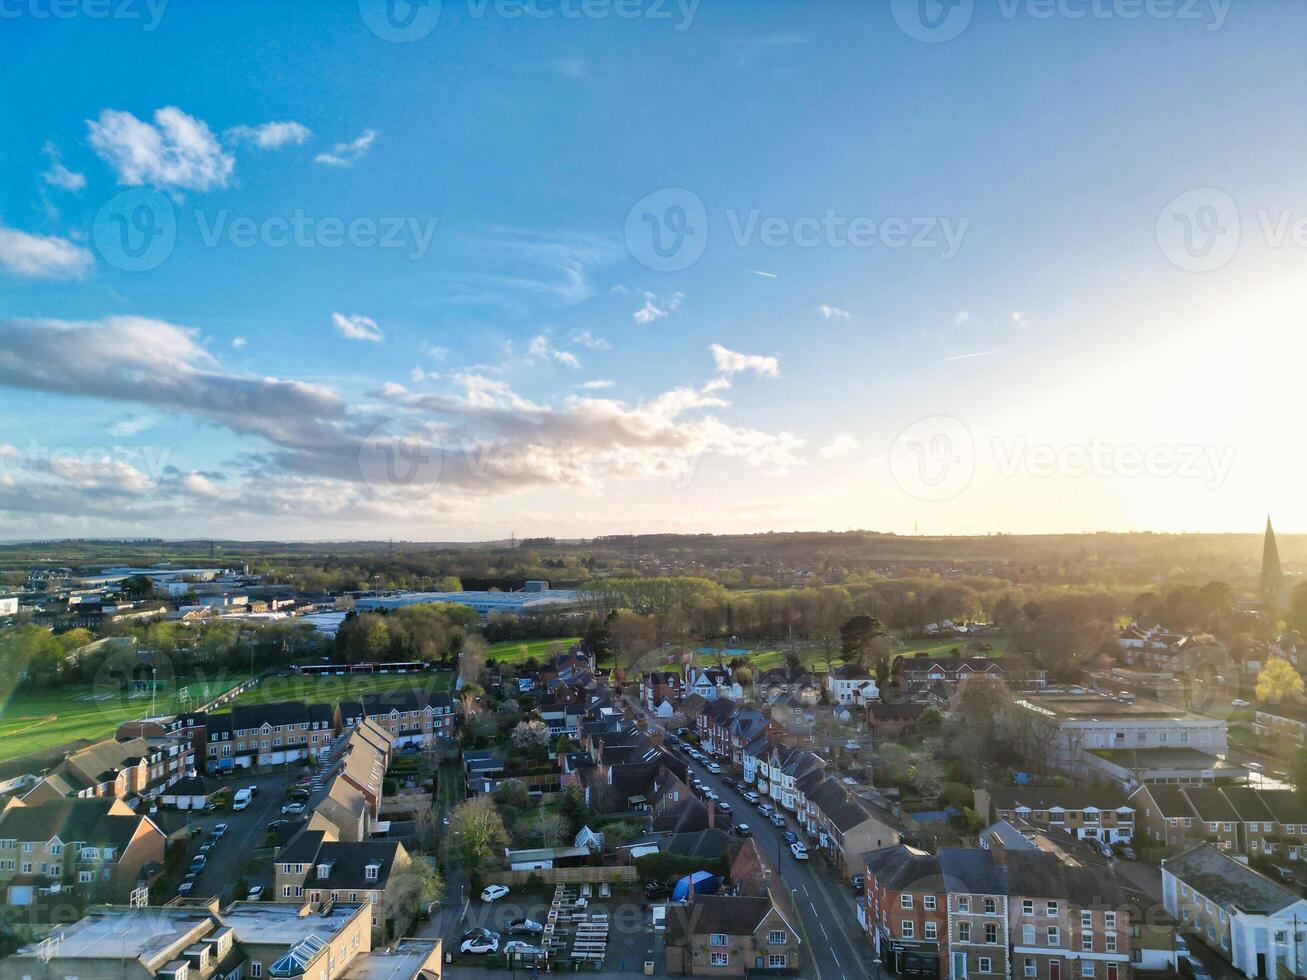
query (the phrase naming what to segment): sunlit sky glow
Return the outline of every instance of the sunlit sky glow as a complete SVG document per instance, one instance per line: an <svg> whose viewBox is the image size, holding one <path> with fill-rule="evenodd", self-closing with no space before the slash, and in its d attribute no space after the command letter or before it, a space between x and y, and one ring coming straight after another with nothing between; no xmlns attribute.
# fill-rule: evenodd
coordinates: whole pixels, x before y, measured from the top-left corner
<svg viewBox="0 0 1307 980"><path fill-rule="evenodd" d="M135 2L123 18L47 17L48 3L23 0L0 26L0 538L70 535L477 539L529 534L866 528L929 533L1257 529L1268 511L1282 530L1302 532L1301 365L1307 362L1307 141L1304 137L1306 11L1298 4L1203 2L1183 16L1127 16L1135 4L1076 4L976 3L958 37L920 39L898 22L916 3L631 3L639 17L552 0L519 17L516 4L444 0L433 28L400 44L373 30L386 2ZM381 461L397 446L425 461L416 484L392 480Z"/></svg>

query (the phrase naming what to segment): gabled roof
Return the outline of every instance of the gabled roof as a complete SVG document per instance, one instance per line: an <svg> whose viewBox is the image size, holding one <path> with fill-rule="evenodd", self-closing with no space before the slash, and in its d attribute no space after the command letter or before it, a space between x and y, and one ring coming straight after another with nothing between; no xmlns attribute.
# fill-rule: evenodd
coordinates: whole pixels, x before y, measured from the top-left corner
<svg viewBox="0 0 1307 980"><path fill-rule="evenodd" d="M691 936L718 933L739 937L752 935L774 911L780 914L770 896L744 896L698 895L688 905L668 907L667 922L667 943L679 945L688 942ZM797 944L802 940L791 926L789 930L792 943Z"/></svg>
<svg viewBox="0 0 1307 980"><path fill-rule="evenodd" d="M993 806L998 810L1013 810L1024 807L1034 810L1047 810L1059 808L1066 810L1082 810L1092 808L1103 810L1115 810L1121 807L1132 807L1125 792L1112 787L1011 786L987 787Z"/></svg>
<svg viewBox="0 0 1307 980"><path fill-rule="evenodd" d="M56 838L66 844L78 842L99 847L110 847L120 850L126 846L143 822L151 823L148 817L140 814L113 814L117 800L106 798L87 799L61 798L34 804L13 803L0 814L0 837L24 842L43 843Z"/></svg>
<svg viewBox="0 0 1307 980"><path fill-rule="evenodd" d="M1218 787L1185 787L1184 793L1199 818L1205 821L1222 822L1239 820L1239 814Z"/></svg>

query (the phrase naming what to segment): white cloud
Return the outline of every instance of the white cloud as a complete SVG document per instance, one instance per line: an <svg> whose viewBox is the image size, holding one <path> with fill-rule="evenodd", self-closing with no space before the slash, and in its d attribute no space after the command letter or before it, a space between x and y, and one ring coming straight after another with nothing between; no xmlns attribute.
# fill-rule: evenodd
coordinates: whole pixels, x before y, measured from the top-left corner
<svg viewBox="0 0 1307 980"><path fill-rule="evenodd" d="M234 337L231 343L232 347L238 350L244 348L247 344L246 338L242 336Z"/></svg>
<svg viewBox="0 0 1307 980"><path fill-rule="evenodd" d="M545 334L538 334L531 339L528 346L528 356L543 360L552 360L575 370L581 366L580 360L572 352L559 349L553 346Z"/></svg>
<svg viewBox="0 0 1307 980"><path fill-rule="evenodd" d="M116 421L108 427L108 432L116 438L125 438L136 435L155 427L159 420L156 416L130 414Z"/></svg>
<svg viewBox="0 0 1307 980"><path fill-rule="evenodd" d="M357 162L367 156L377 137L377 133L371 129L365 129L358 137L351 141L335 144L329 153L325 152L315 156L315 162L324 165L340 168L351 168Z"/></svg>
<svg viewBox="0 0 1307 980"><path fill-rule="evenodd" d="M848 311L838 307L824 304L821 304L816 308L818 313L826 320L837 318L847 319L851 316Z"/></svg>
<svg viewBox="0 0 1307 980"><path fill-rule="evenodd" d="M1029 327L1029 322L1026 316L1023 312L1018 310L1013 312L1011 316L1012 321L1017 327Z"/></svg>
<svg viewBox="0 0 1307 980"><path fill-rule="evenodd" d="M717 369L728 376L745 371L752 371L760 377L778 378L780 374L779 361L775 356L750 355L732 351L719 344L712 344L709 349L712 353Z"/></svg>
<svg viewBox="0 0 1307 980"><path fill-rule="evenodd" d="M644 292L644 306L633 313L633 318L638 324L645 325L659 319L667 316L678 309L683 298L683 293L679 292L674 293L665 299L658 299L653 292Z"/></svg>
<svg viewBox="0 0 1307 980"><path fill-rule="evenodd" d="M605 390L615 387L615 382L611 380L590 380L577 385L574 387L584 390Z"/></svg>
<svg viewBox="0 0 1307 980"><path fill-rule="evenodd" d="M607 339L593 336L590 330L571 331L568 337L569 342L594 350L611 350L611 345Z"/></svg>
<svg viewBox="0 0 1307 980"><path fill-rule="evenodd" d="M104 109L96 122L88 120L89 140L96 153L115 170L119 183L130 186L149 185L161 188L176 188L203 191L216 187L225 187L234 170L234 158L225 152L204 121L192 117L175 107L164 107L155 112L153 125L123 111Z"/></svg>
<svg viewBox="0 0 1307 980"><path fill-rule="evenodd" d="M837 459L848 455L859 447L858 441L848 433L840 433L829 443L819 450L821 456L826 459Z"/></svg>
<svg viewBox="0 0 1307 980"><path fill-rule="evenodd" d="M437 361L444 361L448 356L450 352L448 348L428 344L424 344L423 350L428 356Z"/></svg>
<svg viewBox="0 0 1307 980"><path fill-rule="evenodd" d="M332 322L338 334L347 339L374 342L382 342L383 334L374 319L360 315L347 315L337 312L332 313Z"/></svg>
<svg viewBox="0 0 1307 980"><path fill-rule="evenodd" d="M311 130L302 124L294 121L276 121L255 126L241 125L229 129L223 134L227 140L240 143L248 143L260 149L275 150L288 145L302 145L312 136Z"/></svg>
<svg viewBox="0 0 1307 980"><path fill-rule="evenodd" d="M48 169L41 175L45 182L53 186L75 193L81 191L86 185L86 178L83 174L72 171L62 163L60 151L54 143L46 142L42 150L43 154L49 158L50 162Z"/></svg>
<svg viewBox="0 0 1307 980"><path fill-rule="evenodd" d="M94 261L89 250L59 237L34 235L0 225L0 267L14 276L36 279L79 279L93 267Z"/></svg>
<svg viewBox="0 0 1307 980"><path fill-rule="evenodd" d="M960 310L955 313L952 319L953 326L961 326L970 322L974 319L971 313L965 310Z"/></svg>

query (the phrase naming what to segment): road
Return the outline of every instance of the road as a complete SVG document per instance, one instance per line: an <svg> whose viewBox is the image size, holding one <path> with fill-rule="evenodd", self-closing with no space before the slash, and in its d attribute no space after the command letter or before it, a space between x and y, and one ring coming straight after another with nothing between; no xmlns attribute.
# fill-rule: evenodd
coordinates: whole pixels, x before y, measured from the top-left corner
<svg viewBox="0 0 1307 980"><path fill-rule="evenodd" d="M803 975L823 980L870 977L875 973L873 952L855 915L856 895L848 882L841 879L815 856L807 861L794 860L781 836L783 829L775 827L737 792L725 787L721 780L687 759L693 777L697 777L733 807L732 823L747 822L764 859L788 888L801 919L796 925L803 935L805 964ZM791 822L787 829L799 832L799 828Z"/></svg>

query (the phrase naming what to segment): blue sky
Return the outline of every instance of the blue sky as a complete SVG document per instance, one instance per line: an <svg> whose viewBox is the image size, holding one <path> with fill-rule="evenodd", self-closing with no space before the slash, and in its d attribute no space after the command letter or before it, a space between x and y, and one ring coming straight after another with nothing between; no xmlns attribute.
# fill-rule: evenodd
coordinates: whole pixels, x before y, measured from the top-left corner
<svg viewBox="0 0 1307 980"><path fill-rule="evenodd" d="M1287 530L1300 528L1295 426L1305 216L1303 10L1291 4L960 2L957 37L930 36L912 3L573 2L396 4L431 30L404 42L385 40L385 3L82 1L56 19L47 0L7 0L0 40L0 478L0 535L113 534L474 539L501 535L867 527L906 532L1254 529L1268 509Z"/></svg>

